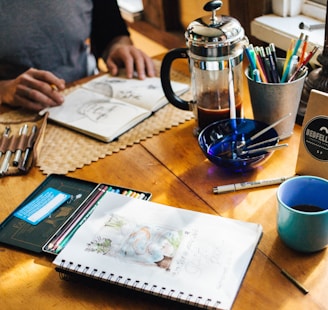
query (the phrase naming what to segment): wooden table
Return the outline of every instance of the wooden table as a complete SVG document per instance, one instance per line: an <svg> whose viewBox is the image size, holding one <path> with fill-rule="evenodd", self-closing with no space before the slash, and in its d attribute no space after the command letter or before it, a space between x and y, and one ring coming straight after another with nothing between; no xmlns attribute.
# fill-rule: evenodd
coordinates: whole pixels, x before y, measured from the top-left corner
<svg viewBox="0 0 328 310"><path fill-rule="evenodd" d="M276 194L277 186L273 186L218 195L212 193L212 186L262 179L294 175L301 129L297 124L291 138L287 140L289 147L275 152L268 161L254 171L241 174L228 173L210 163L203 155L193 134L194 121L192 120L125 150L107 157L69 174L71 176L97 182L109 183L153 192L153 201L174 206L262 224L264 233L234 304L234 309L328 309L327 300L328 274L328 250L309 255L301 254L287 248L278 237L276 229L276 217L277 209ZM30 253L0 245L0 309L167 309L181 309L186 307L146 295L115 287L83 283L73 283L60 280L49 257ZM2 222L27 195L43 181L45 176L35 167L27 176L0 178L0 221ZM280 272L283 268L309 290L309 294L304 294ZM246 82L244 100L246 117L252 117ZM177 69L186 72L188 66L183 62L177 62Z"/></svg>

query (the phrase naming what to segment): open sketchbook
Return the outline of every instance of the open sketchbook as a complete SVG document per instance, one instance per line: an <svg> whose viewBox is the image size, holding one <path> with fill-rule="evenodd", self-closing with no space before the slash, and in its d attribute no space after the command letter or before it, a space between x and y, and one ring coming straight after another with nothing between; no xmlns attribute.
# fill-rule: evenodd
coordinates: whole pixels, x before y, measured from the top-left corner
<svg viewBox="0 0 328 310"><path fill-rule="evenodd" d="M106 193L98 203L93 213L76 233L54 261L57 270L63 275L77 275L99 280L177 301L191 304L210 309L230 309L233 303L262 234L262 225L223 218L218 216L181 209L150 202L142 201L113 193Z"/></svg>
<svg viewBox="0 0 328 310"><path fill-rule="evenodd" d="M103 75L92 80L66 95L63 105L45 109L41 113L49 112L49 119L50 119L64 126L80 132L105 142L110 142L126 131L132 128L137 124L168 103L166 98L162 89L160 78L156 77L143 80L133 79L128 79L120 77L113 77L109 75ZM188 90L188 85L178 82L173 82L172 87L178 95Z"/></svg>

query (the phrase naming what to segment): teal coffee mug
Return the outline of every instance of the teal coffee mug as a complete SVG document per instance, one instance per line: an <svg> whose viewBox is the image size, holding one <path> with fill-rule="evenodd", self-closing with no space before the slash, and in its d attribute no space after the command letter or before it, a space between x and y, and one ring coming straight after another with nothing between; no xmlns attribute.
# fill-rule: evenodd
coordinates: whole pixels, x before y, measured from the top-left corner
<svg viewBox="0 0 328 310"><path fill-rule="evenodd" d="M278 206L277 225L278 233L283 242L292 249L302 252L316 252L326 247L328 243L328 180L319 177L311 176L296 176L282 183L279 187L277 193Z"/></svg>

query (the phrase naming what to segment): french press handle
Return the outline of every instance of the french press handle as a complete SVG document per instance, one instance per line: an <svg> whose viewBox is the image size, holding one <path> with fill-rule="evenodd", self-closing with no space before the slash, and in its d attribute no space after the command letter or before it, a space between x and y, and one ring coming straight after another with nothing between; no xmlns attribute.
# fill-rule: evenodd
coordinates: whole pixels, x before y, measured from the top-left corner
<svg viewBox="0 0 328 310"><path fill-rule="evenodd" d="M184 110L191 110L191 103L184 100L174 93L171 83L170 76L171 66L173 61L177 59L184 59L188 58L187 48L177 48L172 50L171 50L164 56L161 67L160 74L161 82L164 93L169 102L178 108Z"/></svg>

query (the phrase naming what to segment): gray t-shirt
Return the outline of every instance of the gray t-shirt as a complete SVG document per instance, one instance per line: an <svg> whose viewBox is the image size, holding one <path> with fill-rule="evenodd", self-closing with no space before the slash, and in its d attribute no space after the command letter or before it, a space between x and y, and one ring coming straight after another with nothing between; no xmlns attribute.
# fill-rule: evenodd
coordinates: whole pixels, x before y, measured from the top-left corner
<svg viewBox="0 0 328 310"><path fill-rule="evenodd" d="M31 67L50 71L67 82L74 81L87 75L88 65L88 46L85 40L90 37L92 17L92 10L93 4L91 0L0 0L0 79L6 79L13 78Z"/></svg>

